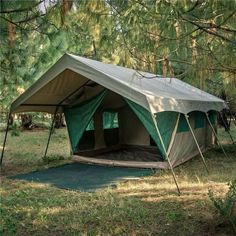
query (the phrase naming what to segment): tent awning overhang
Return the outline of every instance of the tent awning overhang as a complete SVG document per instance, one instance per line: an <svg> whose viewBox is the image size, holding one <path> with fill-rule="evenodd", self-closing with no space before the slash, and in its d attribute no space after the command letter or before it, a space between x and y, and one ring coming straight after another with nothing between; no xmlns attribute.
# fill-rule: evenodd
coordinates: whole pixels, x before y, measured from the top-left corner
<svg viewBox="0 0 236 236"><path fill-rule="evenodd" d="M76 101L86 99L98 93L105 88L110 90L140 105L153 113L165 111L173 111L186 114L194 110L205 112L212 110L220 111L227 106L224 101L216 97L174 78L164 78L145 72L138 72L132 69L122 67L104 63L70 54L65 54L39 79L27 90L12 103L11 108L11 113L28 112L33 111L53 113L58 106L58 112L62 112L62 107L73 105Z"/></svg>

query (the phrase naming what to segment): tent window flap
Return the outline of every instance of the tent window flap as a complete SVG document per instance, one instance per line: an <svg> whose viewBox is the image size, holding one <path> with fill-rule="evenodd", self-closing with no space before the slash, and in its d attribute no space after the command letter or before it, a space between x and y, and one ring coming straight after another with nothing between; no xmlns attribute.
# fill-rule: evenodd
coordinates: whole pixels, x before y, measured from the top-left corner
<svg viewBox="0 0 236 236"><path fill-rule="evenodd" d="M67 125L68 129L69 136L71 144L72 150L75 151L78 144L84 132L90 123L95 112L103 100L104 97L106 93L106 89L104 91L94 97L88 101L86 101L74 107L68 108L64 108L64 112Z"/></svg>
<svg viewBox="0 0 236 236"><path fill-rule="evenodd" d="M161 144L161 142L157 134L153 120L150 112L141 106L127 99L126 100L128 104L137 116L141 121L148 132L157 145L157 146L161 153L163 158L165 158L165 153ZM178 113L174 112L170 112L166 112L156 113L156 118L157 124L159 128L166 150L168 149L173 131L178 117Z"/></svg>

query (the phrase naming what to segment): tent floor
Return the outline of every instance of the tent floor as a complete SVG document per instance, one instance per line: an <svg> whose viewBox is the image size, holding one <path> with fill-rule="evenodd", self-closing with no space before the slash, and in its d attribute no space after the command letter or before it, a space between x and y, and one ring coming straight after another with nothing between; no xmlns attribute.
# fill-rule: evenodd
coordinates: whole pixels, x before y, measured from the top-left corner
<svg viewBox="0 0 236 236"><path fill-rule="evenodd" d="M163 161L156 147L147 147L134 146L130 147L114 148L100 150L86 151L81 151L73 155L73 160L77 162L86 163L115 166L130 167L143 168L160 169L158 168L164 169L168 168L167 163Z"/></svg>

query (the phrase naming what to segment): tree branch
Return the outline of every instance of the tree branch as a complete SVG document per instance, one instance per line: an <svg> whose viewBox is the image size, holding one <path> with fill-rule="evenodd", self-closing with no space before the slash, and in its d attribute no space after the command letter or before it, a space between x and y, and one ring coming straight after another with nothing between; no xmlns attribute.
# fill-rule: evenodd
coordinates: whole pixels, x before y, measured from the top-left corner
<svg viewBox="0 0 236 236"><path fill-rule="evenodd" d="M17 13L21 12L30 11L39 5L46 0L40 0L39 2L30 7L26 8L17 9L9 10L11 9L7 10L2 10L1 9L0 14L4 14Z"/></svg>
<svg viewBox="0 0 236 236"><path fill-rule="evenodd" d="M215 32L208 29L204 26L202 26L194 21L190 20L183 16L180 17L187 22L192 24L198 27L198 29L199 29L207 33L215 36L222 39L223 40L236 45L236 41L230 39L226 37Z"/></svg>

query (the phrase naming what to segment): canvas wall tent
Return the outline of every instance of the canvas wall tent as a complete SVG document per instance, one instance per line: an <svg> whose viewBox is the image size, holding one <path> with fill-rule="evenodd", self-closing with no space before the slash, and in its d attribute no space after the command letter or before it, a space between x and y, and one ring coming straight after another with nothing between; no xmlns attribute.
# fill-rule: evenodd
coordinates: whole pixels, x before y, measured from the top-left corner
<svg viewBox="0 0 236 236"><path fill-rule="evenodd" d="M34 111L53 113L64 112L69 134L71 146L73 153L92 157L76 157L81 161L119 165L153 168L172 168L200 153L204 161L202 152L213 145L212 126L216 125L216 112L226 107L224 101L216 97L174 78L165 78L152 74L118 66L104 63L70 54L64 54L48 71L17 99L12 103L11 113ZM133 154L127 150L134 147L141 152ZM112 154L103 156L102 152L113 150ZM122 161L122 157L126 158L130 155L131 159ZM117 151L122 149L126 151L122 153Z"/></svg>

